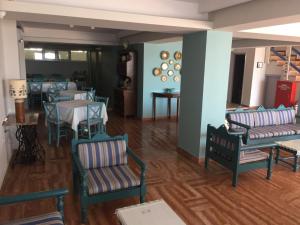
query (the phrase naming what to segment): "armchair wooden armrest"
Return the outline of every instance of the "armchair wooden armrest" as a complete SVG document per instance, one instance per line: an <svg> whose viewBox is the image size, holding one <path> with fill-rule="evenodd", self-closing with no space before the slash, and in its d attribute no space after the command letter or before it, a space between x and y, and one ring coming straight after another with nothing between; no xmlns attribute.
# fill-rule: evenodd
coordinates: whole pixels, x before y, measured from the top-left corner
<svg viewBox="0 0 300 225"><path fill-rule="evenodd" d="M73 160L76 167L82 179L86 179L87 175L86 171L83 167L78 157L74 154L73 155Z"/></svg>
<svg viewBox="0 0 300 225"><path fill-rule="evenodd" d="M57 209L61 214L63 221L64 219L64 197L68 192L69 191L65 188L61 188L63 189L57 189L49 191L37 192L36 192L25 194L14 196L10 196L0 197L0 205L4 205L18 203L22 202L29 201L44 199L55 197L56 197L57 201Z"/></svg>
<svg viewBox="0 0 300 225"><path fill-rule="evenodd" d="M134 153L131 149L127 147L127 152L130 157L132 157L132 158L135 162L136 163L138 164L141 170L141 184L145 183L144 182L145 173L146 169L146 164Z"/></svg>

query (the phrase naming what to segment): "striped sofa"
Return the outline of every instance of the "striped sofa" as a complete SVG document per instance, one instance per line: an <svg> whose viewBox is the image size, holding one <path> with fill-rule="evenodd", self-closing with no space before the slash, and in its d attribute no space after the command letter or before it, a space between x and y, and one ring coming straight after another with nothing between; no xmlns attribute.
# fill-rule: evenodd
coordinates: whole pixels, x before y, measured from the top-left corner
<svg viewBox="0 0 300 225"><path fill-rule="evenodd" d="M38 225L42 224L53 225L63 225L64 223L64 204L63 200L64 196L68 193L68 189L58 189L56 190L46 191L42 192L38 192L30 193L22 195L14 196L8 196L0 197L0 205L5 205L23 202L27 201L31 201L49 198L54 197L56 197L57 201L56 203L57 209L57 211L36 216L32 217L24 218L11 221L5 223L1 223L1 224L6 225Z"/></svg>
<svg viewBox="0 0 300 225"><path fill-rule="evenodd" d="M219 127L218 129L208 124L207 131L207 135L205 157L205 168L207 168L209 160L211 159L222 165L232 171L233 175L232 180L232 185L237 186L238 176L240 173L255 169L263 168L267 168L267 179L271 179L272 169L272 153L273 155L272 147L276 146L267 145L269 146L264 145L247 147L241 143L241 135L234 135L230 134L224 126ZM271 147L269 153L264 152L256 148L263 148L265 147Z"/></svg>
<svg viewBox="0 0 300 225"><path fill-rule="evenodd" d="M256 110L239 110L231 112L227 112L226 118L229 123L230 131L243 131L243 142L246 144L254 144L271 143L275 141L282 140L287 140L300 138L300 124L296 124L295 110L292 108L286 108L283 106L281 106L276 109L266 109L261 106Z"/></svg>
<svg viewBox="0 0 300 225"><path fill-rule="evenodd" d="M146 187L144 180L146 166L128 147L127 143L128 135L113 137L109 137L106 135L97 135L89 140L73 140L72 143L73 170L74 190L80 190L81 220L82 224L87 222L87 215L88 205L94 203L107 201L119 198L134 196L140 196L140 202L144 202ZM128 157L130 156L137 163L141 171L139 176L134 173L128 164Z"/></svg>

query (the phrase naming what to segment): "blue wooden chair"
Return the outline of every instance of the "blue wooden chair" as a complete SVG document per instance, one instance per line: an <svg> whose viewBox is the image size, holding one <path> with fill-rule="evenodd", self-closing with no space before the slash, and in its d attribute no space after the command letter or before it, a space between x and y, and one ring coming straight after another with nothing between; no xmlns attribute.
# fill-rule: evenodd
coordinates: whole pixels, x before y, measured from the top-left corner
<svg viewBox="0 0 300 225"><path fill-rule="evenodd" d="M103 102L105 105L107 109L108 107L109 97L95 96L95 102Z"/></svg>
<svg viewBox="0 0 300 225"><path fill-rule="evenodd" d="M209 160L211 159L222 165L232 171L233 175L232 182L233 187L237 186L238 176L240 173L255 169L266 168L267 170L267 179L270 179L272 174L273 148L277 145L273 144L267 144L248 146L246 145L242 146L242 136L243 132L228 133L228 132L224 125L219 128L218 129L208 124L207 133L206 147L205 158L205 168L207 168ZM271 152L267 153L258 149L269 148Z"/></svg>
<svg viewBox="0 0 300 225"><path fill-rule="evenodd" d="M28 82L29 92L29 103L31 107L34 104L39 103L37 104L42 104L42 96L43 98L42 91L42 82Z"/></svg>
<svg viewBox="0 0 300 225"><path fill-rule="evenodd" d="M58 90L59 91L67 90L68 88L68 82L55 82L54 84L54 88Z"/></svg>
<svg viewBox="0 0 300 225"><path fill-rule="evenodd" d="M86 91L93 91L95 89L92 87L85 87L87 86L81 88L83 89L81 90Z"/></svg>
<svg viewBox="0 0 300 225"><path fill-rule="evenodd" d="M49 103L43 102L44 107L45 111L47 124L48 130L48 144L50 145L52 142L52 128L54 127L56 139L56 146L59 147L60 142L60 138L64 136L67 136L67 130L68 126L65 122L60 120L59 111L56 103L52 103L52 102Z"/></svg>
<svg viewBox="0 0 300 225"><path fill-rule="evenodd" d="M80 199L81 217L81 223L87 223L87 218L88 206L95 203L136 196L140 196L140 202L143 203L145 199L146 191L145 176L146 166L144 162L136 156L134 152L128 147L128 135L114 137L110 137L106 135L98 135L90 140L80 140L72 139L73 176L74 188L76 194L79 190ZM140 173L138 177L130 168L128 164L128 157L131 157L140 169Z"/></svg>
<svg viewBox="0 0 300 225"><path fill-rule="evenodd" d="M82 138L86 137L89 139L91 139L93 135L95 135L99 133L103 133L103 121L101 113L102 112L102 108L104 103L96 102L94 102L87 105L87 119L83 121L80 121L79 126L79 136Z"/></svg>
<svg viewBox="0 0 300 225"><path fill-rule="evenodd" d="M96 100L95 99L95 90L90 90L92 91L87 91L86 99L92 101Z"/></svg>
<svg viewBox="0 0 300 225"><path fill-rule="evenodd" d="M0 205L5 205L18 203L37 200L45 199L55 197L56 199L56 211L32 217L27 218L19 219L2 224L5 225L27 225L48 224L63 225L64 223L64 196L68 193L68 189L58 189L56 190L40 192L37 192L26 194L15 196L10 196L0 197Z"/></svg>

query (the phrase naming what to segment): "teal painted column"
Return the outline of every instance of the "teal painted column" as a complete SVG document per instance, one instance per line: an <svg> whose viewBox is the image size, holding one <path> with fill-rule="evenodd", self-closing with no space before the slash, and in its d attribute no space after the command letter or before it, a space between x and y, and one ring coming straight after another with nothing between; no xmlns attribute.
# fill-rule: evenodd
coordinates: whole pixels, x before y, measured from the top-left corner
<svg viewBox="0 0 300 225"><path fill-rule="evenodd" d="M232 34L227 32L213 31L204 31L185 35L183 36L183 56L182 67L181 90L181 101L179 127L179 138L178 143L179 147L194 156L199 158L204 157L206 137L207 124L211 124L217 127L224 123L225 117L227 93L231 50L232 42Z"/></svg>

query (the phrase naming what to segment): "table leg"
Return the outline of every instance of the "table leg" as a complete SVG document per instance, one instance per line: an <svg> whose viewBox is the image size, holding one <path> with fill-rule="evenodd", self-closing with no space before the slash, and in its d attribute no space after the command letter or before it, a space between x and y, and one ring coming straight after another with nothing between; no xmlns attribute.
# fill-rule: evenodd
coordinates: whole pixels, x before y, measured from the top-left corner
<svg viewBox="0 0 300 225"><path fill-rule="evenodd" d="M179 98L177 98L177 106L176 119L178 122L179 112L179 105L180 101L179 103Z"/></svg>
<svg viewBox="0 0 300 225"><path fill-rule="evenodd" d="M37 160L44 161L45 152L43 146L38 142L36 126L34 125L31 126L27 125L25 126L17 126L16 137L19 143L19 145L17 150L13 162L12 160L12 164L13 168L15 164L19 162L22 163L29 163L33 162Z"/></svg>
<svg viewBox="0 0 300 225"><path fill-rule="evenodd" d="M168 98L168 117L170 120L171 116L171 98Z"/></svg>
<svg viewBox="0 0 300 225"><path fill-rule="evenodd" d="M280 147L276 147L276 153L275 162L277 165L279 160L280 154Z"/></svg>
<svg viewBox="0 0 300 225"><path fill-rule="evenodd" d="M294 167L293 165L294 172L297 172L299 167L298 164L298 155L295 155L294 158Z"/></svg>
<svg viewBox="0 0 300 225"><path fill-rule="evenodd" d="M153 118L155 121L156 117L156 98L157 97L153 96Z"/></svg>

